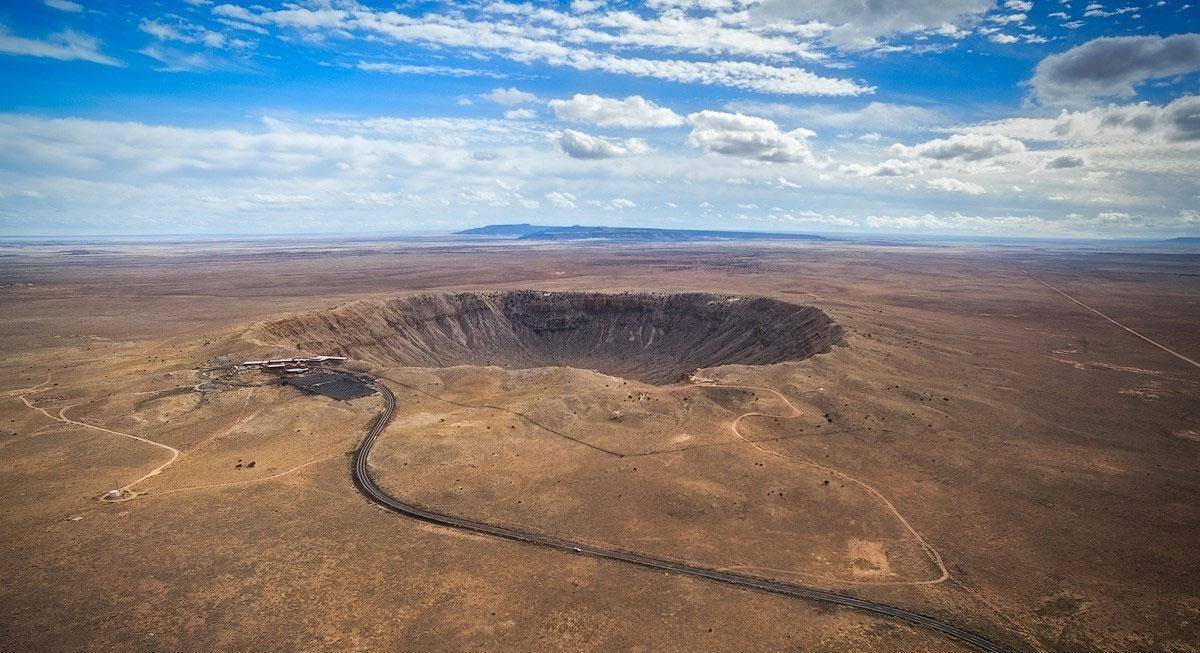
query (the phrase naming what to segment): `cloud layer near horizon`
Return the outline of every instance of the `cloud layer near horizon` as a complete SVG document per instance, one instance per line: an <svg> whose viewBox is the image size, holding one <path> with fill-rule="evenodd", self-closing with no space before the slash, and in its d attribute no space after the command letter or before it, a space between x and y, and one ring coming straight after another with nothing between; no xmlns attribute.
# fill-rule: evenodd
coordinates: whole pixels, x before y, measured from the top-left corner
<svg viewBox="0 0 1200 653"><path fill-rule="evenodd" d="M25 69L70 76L70 85L9 84L15 96L0 118L0 232L21 233L88 231L222 231L439 229L500 220L802 230L935 230L998 235L1146 236L1196 233L1200 143L1200 99L1193 93L1200 63L1200 34L1189 28L1187 9L1161 5L1052 7L1019 0L957 0L941 3L887 0L872 9L856 3L759 0L656 0L640 5L591 0L530 4L489 0L468 4L380 7L349 0L247 3L187 2L118 17L103 3L50 1L29 21L0 24L0 63L17 80ZM994 61L1017 69L1006 82L991 80ZM1149 35L1147 18L1185 31ZM922 66L962 76L921 75Z"/></svg>

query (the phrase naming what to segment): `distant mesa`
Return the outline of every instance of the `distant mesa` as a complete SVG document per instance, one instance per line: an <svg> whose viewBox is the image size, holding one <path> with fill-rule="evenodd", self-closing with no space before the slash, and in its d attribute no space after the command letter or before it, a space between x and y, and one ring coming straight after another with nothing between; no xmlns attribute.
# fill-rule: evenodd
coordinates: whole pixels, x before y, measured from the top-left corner
<svg viewBox="0 0 1200 653"><path fill-rule="evenodd" d="M826 351L842 341L842 327L818 308L758 297L741 297L696 293L624 293L548 292L526 290L503 292L427 294L384 300L364 300L329 309L299 314L256 325L253 339L306 351L327 351L388 367L445 367L463 365L493 365L516 369L555 366L582 368L659 385L680 381L697 369L730 364L761 365L798 361Z"/></svg>
<svg viewBox="0 0 1200 653"><path fill-rule="evenodd" d="M455 234L465 236L512 238L523 240L552 241L587 240L599 240L619 242L662 242L776 240L823 241L828 239L817 235L796 233L644 228L629 227L575 226L549 226L525 224L497 224L460 231Z"/></svg>
<svg viewBox="0 0 1200 653"><path fill-rule="evenodd" d="M545 226L523 223L521 224L498 224L469 229L457 232L456 235L479 236L512 237L522 237L530 235L546 229L553 229L554 227Z"/></svg>

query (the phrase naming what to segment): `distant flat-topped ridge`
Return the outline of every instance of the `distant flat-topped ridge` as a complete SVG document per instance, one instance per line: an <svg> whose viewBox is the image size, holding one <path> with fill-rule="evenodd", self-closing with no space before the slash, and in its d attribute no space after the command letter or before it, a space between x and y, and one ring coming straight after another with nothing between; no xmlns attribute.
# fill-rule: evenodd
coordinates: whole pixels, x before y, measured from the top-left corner
<svg viewBox="0 0 1200 653"><path fill-rule="evenodd" d="M742 240L788 240L823 241L827 238L811 234L733 231L587 226L549 226L525 224L499 224L458 231L455 235L512 238L526 240L558 241L577 240L597 240L635 242L737 241Z"/></svg>
<svg viewBox="0 0 1200 653"><path fill-rule="evenodd" d="M728 364L760 365L800 360L825 351L842 341L842 328L820 309L761 297L738 297L700 293L625 293L520 291L424 294L384 300L370 300L294 315L255 326L255 339L306 351L322 351L388 366L441 367L460 365L493 365L511 368L558 366L582 368L656 384L678 382L696 369Z"/></svg>

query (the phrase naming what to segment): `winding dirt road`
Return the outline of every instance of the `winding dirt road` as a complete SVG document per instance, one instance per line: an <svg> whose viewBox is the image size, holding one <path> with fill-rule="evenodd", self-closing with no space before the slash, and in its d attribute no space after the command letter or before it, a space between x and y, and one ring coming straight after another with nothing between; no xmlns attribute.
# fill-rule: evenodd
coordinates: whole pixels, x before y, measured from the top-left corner
<svg viewBox="0 0 1200 653"><path fill-rule="evenodd" d="M70 406L60 409L57 416L30 402L25 394L14 394L28 408L39 412L52 420L131 439L169 451L171 455L167 461L156 467L144 475L118 489L122 498L116 501L126 500L132 496L126 496L132 488L146 480L159 474L166 468L175 462L181 454L179 450L171 446L131 434L117 431L79 421L67 417L66 412Z"/></svg>

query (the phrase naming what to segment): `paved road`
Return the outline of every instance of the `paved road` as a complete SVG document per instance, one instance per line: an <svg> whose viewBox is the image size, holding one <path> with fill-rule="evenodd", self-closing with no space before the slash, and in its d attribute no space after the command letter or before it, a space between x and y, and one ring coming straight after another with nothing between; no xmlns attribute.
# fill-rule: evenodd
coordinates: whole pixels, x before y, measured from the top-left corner
<svg viewBox="0 0 1200 653"><path fill-rule="evenodd" d="M369 475L368 460L372 447L389 422L395 409L395 396L383 383L370 378L371 383L384 397L386 404L354 455L352 473L355 486L370 500L392 511L427 522L500 538L539 545L571 553L616 560L648 568L699 577L737 586L847 607L902 621L932 630L988 653L1018 653L1015 649L996 643L981 635L937 618L884 604L798 585L778 582L746 575L721 571L614 549L601 548L578 542L513 529L436 512L398 500L382 490Z"/></svg>

